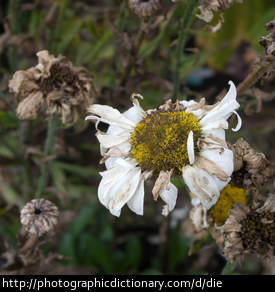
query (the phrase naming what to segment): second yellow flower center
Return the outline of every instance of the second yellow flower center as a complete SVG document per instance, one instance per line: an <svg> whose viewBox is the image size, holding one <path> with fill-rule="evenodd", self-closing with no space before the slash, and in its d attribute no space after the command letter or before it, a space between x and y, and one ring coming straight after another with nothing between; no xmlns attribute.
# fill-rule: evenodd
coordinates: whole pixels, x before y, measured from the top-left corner
<svg viewBox="0 0 275 292"><path fill-rule="evenodd" d="M189 160L187 150L187 140L189 132L193 130L194 147L194 151L197 152L197 141L200 135L199 121L195 119L193 115L184 111L174 111L169 112L155 111L150 114L136 125L136 127L131 137L131 155L136 159L143 170L153 170L156 175L161 171L165 171L174 169L174 173L180 175L182 172L182 167L189 163Z"/></svg>

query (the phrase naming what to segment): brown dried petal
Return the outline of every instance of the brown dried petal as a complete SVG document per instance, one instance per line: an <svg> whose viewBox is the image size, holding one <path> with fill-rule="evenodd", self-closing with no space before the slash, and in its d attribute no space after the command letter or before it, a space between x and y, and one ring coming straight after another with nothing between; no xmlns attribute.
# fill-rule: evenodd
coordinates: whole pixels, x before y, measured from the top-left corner
<svg viewBox="0 0 275 292"><path fill-rule="evenodd" d="M173 168L172 170L162 171L160 172L158 177L154 185L152 192L155 201L157 199L162 188L166 185L168 187L169 187L170 181L173 171Z"/></svg>
<svg viewBox="0 0 275 292"><path fill-rule="evenodd" d="M265 155L262 153L255 152L253 148L251 148L247 142L240 138L232 145L228 144L229 149L231 149L234 155L234 171L232 175L232 182L236 185L246 188L258 188L267 182L268 179L275 176L275 165L266 159Z"/></svg>
<svg viewBox="0 0 275 292"><path fill-rule="evenodd" d="M223 181L227 181L228 179L228 175L219 167L218 167L216 163L211 160L206 158L202 156L200 156L196 158L196 162L195 162L197 167L204 170L209 174L212 176L214 175L218 177L219 179Z"/></svg>
<svg viewBox="0 0 275 292"><path fill-rule="evenodd" d="M19 119L36 119L38 114L38 112L44 102L43 96L42 92L38 91L31 94L26 98L19 103L17 109L16 108L16 113Z"/></svg>
<svg viewBox="0 0 275 292"><path fill-rule="evenodd" d="M17 95L20 94L23 96L25 96L29 94L31 92L35 90L39 90L39 88L35 81L34 80L32 72L20 70L16 72L15 73L12 78L9 82L9 87L10 91L16 93Z"/></svg>

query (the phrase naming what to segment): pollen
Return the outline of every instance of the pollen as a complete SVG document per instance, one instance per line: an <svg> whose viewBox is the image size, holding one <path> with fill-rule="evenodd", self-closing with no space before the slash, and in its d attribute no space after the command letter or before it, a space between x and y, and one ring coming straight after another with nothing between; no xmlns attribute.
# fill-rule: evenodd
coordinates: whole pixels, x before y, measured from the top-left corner
<svg viewBox="0 0 275 292"><path fill-rule="evenodd" d="M137 124L131 136L131 154L138 162L142 170L153 171L156 175L161 171L165 171L174 169L174 174L181 175L183 166L189 163L187 148L187 140L189 132L193 130L194 147L194 151L198 152L197 141L201 134L199 126L199 122L191 113L187 113L184 111L167 111L163 112L158 110L151 113L145 118Z"/></svg>
<svg viewBox="0 0 275 292"><path fill-rule="evenodd" d="M220 195L218 199L216 204L209 210L209 212L215 222L219 224L223 224L229 216L228 213L229 210L232 209L233 204L238 202L243 204L245 205L246 203L246 199L245 190L241 188L234 187L229 184L227 184L227 186L220 191Z"/></svg>

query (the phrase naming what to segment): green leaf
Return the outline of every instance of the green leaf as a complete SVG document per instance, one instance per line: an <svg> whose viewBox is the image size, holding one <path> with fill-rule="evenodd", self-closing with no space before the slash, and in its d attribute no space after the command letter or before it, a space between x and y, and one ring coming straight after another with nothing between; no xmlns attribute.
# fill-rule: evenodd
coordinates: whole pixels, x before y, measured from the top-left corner
<svg viewBox="0 0 275 292"><path fill-rule="evenodd" d="M132 270L138 271L142 257L142 249L141 244L138 238L133 235L127 240L126 245L126 251L118 265L118 273L123 274L130 268Z"/></svg>
<svg viewBox="0 0 275 292"><path fill-rule="evenodd" d="M190 239L187 237L180 234L180 230L181 229L178 228L171 230L171 233L169 237L168 248L169 257L168 268L168 273L172 273L176 267L178 265L184 261L187 256L189 248L190 243Z"/></svg>
<svg viewBox="0 0 275 292"><path fill-rule="evenodd" d="M16 190L10 185L8 184L2 183L1 190L3 191L1 192L3 200L9 205L17 204L20 200L20 196Z"/></svg>
<svg viewBox="0 0 275 292"><path fill-rule="evenodd" d="M85 205L80 211L76 219L71 223L70 228L70 232L74 238L77 238L83 231L85 226L93 222L94 213L95 209L93 205Z"/></svg>
<svg viewBox="0 0 275 292"><path fill-rule="evenodd" d="M76 249L74 239L72 234L68 233L67 233L63 235L59 242L58 249L58 251L60 254L68 256L70 259L66 261L67 264L77 263L78 258L77 260ZM65 264L65 262L63 263Z"/></svg>
<svg viewBox="0 0 275 292"><path fill-rule="evenodd" d="M80 253L80 257L82 260L83 264L85 264L94 265L101 270L100 272L104 274L111 274L115 273L114 266L113 255L111 251L106 244L105 244L96 238L84 233L80 237L78 249Z"/></svg>
<svg viewBox="0 0 275 292"><path fill-rule="evenodd" d="M82 20L71 16L61 28L59 33L55 36L55 40L59 42L58 43L55 48L55 53L64 53L71 43L75 37L79 36L78 35L83 22Z"/></svg>

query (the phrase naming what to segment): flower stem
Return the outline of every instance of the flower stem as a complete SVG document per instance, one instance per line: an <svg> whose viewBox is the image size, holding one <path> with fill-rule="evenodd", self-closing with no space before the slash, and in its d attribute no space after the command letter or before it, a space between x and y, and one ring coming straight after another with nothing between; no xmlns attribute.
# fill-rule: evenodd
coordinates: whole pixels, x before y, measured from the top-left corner
<svg viewBox="0 0 275 292"><path fill-rule="evenodd" d="M178 36L178 40L176 50L176 60L174 74L174 79L173 100L177 100L180 90L180 69L182 65L182 55L184 47L185 47L188 34L191 25L197 2L197 0L191 0L187 2L184 15L183 16L180 21L180 31Z"/></svg>
<svg viewBox="0 0 275 292"><path fill-rule="evenodd" d="M227 262L224 267L221 273L221 275L232 275L237 265L237 262Z"/></svg>
<svg viewBox="0 0 275 292"><path fill-rule="evenodd" d="M121 80L120 85L123 86L125 85L137 58L138 52L139 50L145 35L148 27L148 19L143 19L140 25L140 27L134 44L131 51L130 55L125 71Z"/></svg>
<svg viewBox="0 0 275 292"><path fill-rule="evenodd" d="M48 123L48 129L46 141L45 140L44 155L46 157L48 157L54 154L54 148L56 136L59 126L59 119L57 116L53 115L50 119ZM48 162L46 163L42 163L41 166L41 173L38 184L36 192L35 197L38 198L42 197L43 194L49 178L49 164Z"/></svg>
<svg viewBox="0 0 275 292"><path fill-rule="evenodd" d="M238 95L241 95L245 93L245 91L252 87L259 79L260 78L273 67L275 62L275 58L273 57L272 59L267 61L268 62L262 62L262 64L257 65L251 73L238 85L237 89Z"/></svg>

